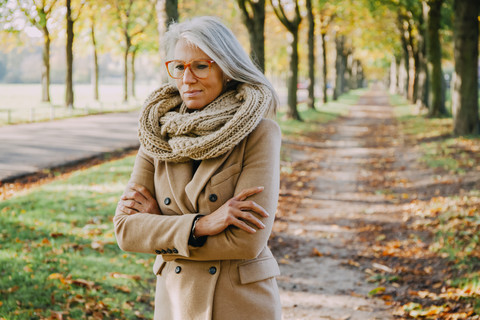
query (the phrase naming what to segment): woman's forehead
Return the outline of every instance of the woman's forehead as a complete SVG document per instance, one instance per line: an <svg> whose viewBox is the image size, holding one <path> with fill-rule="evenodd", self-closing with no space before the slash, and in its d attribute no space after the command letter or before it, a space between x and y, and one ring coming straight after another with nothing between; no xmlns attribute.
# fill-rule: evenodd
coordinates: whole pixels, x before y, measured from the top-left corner
<svg viewBox="0 0 480 320"><path fill-rule="evenodd" d="M174 59L188 61L195 59L211 59L208 55L195 45L188 41L184 39L180 39L177 43L175 47L174 54Z"/></svg>

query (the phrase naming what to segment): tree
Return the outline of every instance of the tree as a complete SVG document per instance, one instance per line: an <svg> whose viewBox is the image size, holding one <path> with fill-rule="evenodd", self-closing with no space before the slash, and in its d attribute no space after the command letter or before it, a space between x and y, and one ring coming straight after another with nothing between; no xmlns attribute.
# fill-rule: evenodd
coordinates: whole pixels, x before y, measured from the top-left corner
<svg viewBox="0 0 480 320"><path fill-rule="evenodd" d="M311 0L307 0L306 3L307 10L308 30L308 74L309 78L308 95L308 100L307 104L310 109L315 109L315 97L314 93L315 79L315 54L314 50L315 46L315 25L312 4Z"/></svg>
<svg viewBox="0 0 480 320"><path fill-rule="evenodd" d="M123 37L124 43L123 49L124 53L124 102L128 101L128 58L132 49L132 41L144 32L147 27L153 22L156 0L109 0L112 4L115 16L118 23L118 27L121 31Z"/></svg>
<svg viewBox="0 0 480 320"><path fill-rule="evenodd" d="M298 64L299 60L298 55L298 41L299 35L298 33L300 24L302 19L300 13L298 0L295 0L295 11L293 19L291 21L287 16L281 1L279 0L276 4L271 0L271 4L277 17L292 36L291 45L290 62L288 86L288 110L286 116L289 118L297 120L301 120L300 116L297 109L297 94L298 72Z"/></svg>
<svg viewBox="0 0 480 320"><path fill-rule="evenodd" d="M43 63L42 72L42 102L50 102L50 48L51 38L48 26L48 22L51 17L54 8L58 0L17 0L17 4L19 8L24 14L30 24L41 31L43 35L43 44L42 59Z"/></svg>
<svg viewBox="0 0 480 320"><path fill-rule="evenodd" d="M168 28L171 23L179 21L178 0L158 0L155 7L156 9L157 21L157 28L159 36L159 52L160 56L164 61L166 53L162 44L164 36ZM168 76L164 69L161 73L161 78L162 83L168 83Z"/></svg>
<svg viewBox="0 0 480 320"><path fill-rule="evenodd" d="M265 26L265 0L259 0L255 1L251 0L237 0L237 2L242 14L242 19L249 33L250 51L250 57L264 73L265 70L265 36L264 32Z"/></svg>
<svg viewBox="0 0 480 320"><path fill-rule="evenodd" d="M429 116L434 117L442 116L447 114L445 106L444 96L443 75L441 63L442 48L441 47L439 32L441 24L441 8L444 0L426 0L429 8L428 12L427 33L428 34L427 41L427 55L429 79L430 86L429 91Z"/></svg>
<svg viewBox="0 0 480 320"><path fill-rule="evenodd" d="M458 135L472 134L476 134L480 133L478 103L478 63L479 27L478 16L480 9L480 3L476 1L455 0L454 5L454 52L455 68L453 80L452 103L452 110L454 121L454 133Z"/></svg>
<svg viewBox="0 0 480 320"><path fill-rule="evenodd" d="M330 25L331 21L336 17L331 8L328 1L321 0L323 1L319 1L319 10L320 32L320 36L322 52L320 62L321 60L322 72L321 82L322 90L322 99L323 103L327 103L327 86L328 82L327 77L328 72L327 53L327 44L326 37L329 30Z"/></svg>
<svg viewBox="0 0 480 320"><path fill-rule="evenodd" d="M66 0L66 61L67 65L66 72L66 83L65 106L69 108L73 109L74 105L73 78L73 53L74 31L74 23L79 17L83 6L85 2L78 3L77 10L76 14L72 14L72 5L71 0Z"/></svg>

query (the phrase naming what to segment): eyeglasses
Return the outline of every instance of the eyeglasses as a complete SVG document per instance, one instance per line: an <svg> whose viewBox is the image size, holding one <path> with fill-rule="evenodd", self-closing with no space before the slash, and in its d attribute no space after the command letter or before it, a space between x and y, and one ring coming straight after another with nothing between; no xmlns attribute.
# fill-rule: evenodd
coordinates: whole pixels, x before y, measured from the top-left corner
<svg viewBox="0 0 480 320"><path fill-rule="evenodd" d="M213 60L206 60L200 59L198 60L193 60L187 63L181 60L172 60L165 63L168 73L172 78L177 79L181 79L184 75L186 69L189 68L193 75L195 77L199 79L203 79L207 78L210 72L211 67L214 62Z"/></svg>

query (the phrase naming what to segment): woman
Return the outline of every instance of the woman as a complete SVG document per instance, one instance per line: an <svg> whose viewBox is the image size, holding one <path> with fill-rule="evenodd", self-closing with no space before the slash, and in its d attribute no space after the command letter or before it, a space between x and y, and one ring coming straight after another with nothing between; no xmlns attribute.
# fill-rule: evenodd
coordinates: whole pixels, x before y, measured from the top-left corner
<svg viewBox="0 0 480 320"><path fill-rule="evenodd" d="M123 250L157 254L153 270L157 277L155 304L155 319L281 319L281 309L275 276L279 275L279 268L267 245L274 219L279 192L279 154L281 139L279 127L271 118L275 113L277 99L274 89L261 72L256 68L230 30L213 17L200 17L187 22L172 25L166 35L167 58L167 70L174 83L163 86L151 94L145 103L140 117L139 136L141 144L130 181L117 206L114 222L118 244Z"/></svg>

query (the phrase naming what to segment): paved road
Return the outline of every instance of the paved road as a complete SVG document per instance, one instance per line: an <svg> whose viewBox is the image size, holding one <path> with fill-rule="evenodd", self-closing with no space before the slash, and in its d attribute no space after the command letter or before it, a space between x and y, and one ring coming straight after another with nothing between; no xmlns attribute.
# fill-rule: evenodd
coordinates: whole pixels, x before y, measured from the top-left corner
<svg viewBox="0 0 480 320"><path fill-rule="evenodd" d="M0 182L31 174L45 169L76 162L109 152L135 147L139 145L137 137L137 128L138 112L131 113L117 113L97 115L46 122L15 125L0 127Z"/></svg>

